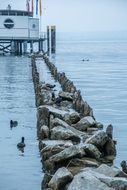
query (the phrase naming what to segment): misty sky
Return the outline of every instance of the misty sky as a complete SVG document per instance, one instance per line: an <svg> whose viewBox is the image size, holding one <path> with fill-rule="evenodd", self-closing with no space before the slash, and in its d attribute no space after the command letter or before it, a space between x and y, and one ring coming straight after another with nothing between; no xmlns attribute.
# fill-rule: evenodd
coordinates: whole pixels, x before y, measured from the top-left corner
<svg viewBox="0 0 127 190"><path fill-rule="evenodd" d="M42 0L43 6L42 25L45 29L45 26L50 25L56 25L57 27L57 31L71 31L75 32L80 31L78 32L97 31L127 31L127 0ZM24 0L0 0L0 8L2 9L6 8L8 4L12 4L12 9L26 9L26 1Z"/></svg>

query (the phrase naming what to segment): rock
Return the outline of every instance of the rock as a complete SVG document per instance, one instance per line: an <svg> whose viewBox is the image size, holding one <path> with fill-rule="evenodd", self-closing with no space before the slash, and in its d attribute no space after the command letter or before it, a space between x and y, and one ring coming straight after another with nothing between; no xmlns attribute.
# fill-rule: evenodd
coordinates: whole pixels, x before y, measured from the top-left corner
<svg viewBox="0 0 127 190"><path fill-rule="evenodd" d="M88 131L86 130L90 127L94 127L96 122L95 121L93 118L94 117L89 116L85 116L87 117L82 118L79 122L72 126L81 131Z"/></svg>
<svg viewBox="0 0 127 190"><path fill-rule="evenodd" d="M114 142L111 138L108 138L108 139L105 145L104 146L104 154L107 156L112 156L110 155L116 156L116 148Z"/></svg>
<svg viewBox="0 0 127 190"><path fill-rule="evenodd" d="M74 145L70 147L65 149L59 153L51 157L50 156L50 160L49 158L50 162L55 162L56 163L61 162L62 164L63 161L67 161L71 159L71 158L75 158L75 157L79 158L82 157L83 153L83 152L78 145Z"/></svg>
<svg viewBox="0 0 127 190"><path fill-rule="evenodd" d="M51 146L47 146L41 150L41 154L43 161L47 160L48 159L55 154L56 154L64 150L65 148L64 144L63 146L57 145L49 145Z"/></svg>
<svg viewBox="0 0 127 190"><path fill-rule="evenodd" d="M118 168L113 166L111 166L111 167L105 164L101 164L96 170L96 172L101 173L99 174L103 174L109 177L127 177L127 175Z"/></svg>
<svg viewBox="0 0 127 190"><path fill-rule="evenodd" d="M91 135L93 135L99 130L97 128L89 127L91 128L87 128L87 133Z"/></svg>
<svg viewBox="0 0 127 190"><path fill-rule="evenodd" d="M72 102L66 101L61 101L60 106L62 107L66 107L68 109L72 109L73 107Z"/></svg>
<svg viewBox="0 0 127 190"><path fill-rule="evenodd" d="M94 158L98 160L101 156L101 152L99 151L97 147L91 144L85 144L80 147L85 151L86 155L86 156Z"/></svg>
<svg viewBox="0 0 127 190"><path fill-rule="evenodd" d="M80 166L82 168L87 167L91 167L95 168L99 167L99 165L96 160L89 158L84 157L82 158L75 158L71 160L68 166L69 167L79 167Z"/></svg>
<svg viewBox="0 0 127 190"><path fill-rule="evenodd" d="M39 139L43 140L45 138L49 138L49 130L48 126L44 125L40 128L39 135Z"/></svg>
<svg viewBox="0 0 127 190"><path fill-rule="evenodd" d="M48 108L43 106L39 106L37 110L37 123L38 121L37 126L39 131L41 129L39 128L43 125L45 125L49 126L49 109Z"/></svg>
<svg viewBox="0 0 127 190"><path fill-rule="evenodd" d="M67 168L63 167L61 168L59 168L53 176L49 183L48 182L48 186L54 190L60 190L68 183L72 181L73 177L73 175L69 172Z"/></svg>
<svg viewBox="0 0 127 190"><path fill-rule="evenodd" d="M96 190L94 189L100 190L104 189L105 190L116 190L114 189L109 187L109 186L102 182L95 176L92 173L88 172L80 172L79 174L75 175L73 181L72 181L67 189L68 190Z"/></svg>
<svg viewBox="0 0 127 190"><path fill-rule="evenodd" d="M103 129L103 124L99 122L96 122L96 128L101 129Z"/></svg>
<svg viewBox="0 0 127 190"><path fill-rule="evenodd" d="M106 142L107 142L108 138L107 134L103 131L99 131L93 135L85 141L85 143L92 144L96 146L98 147L96 148L102 149Z"/></svg>
<svg viewBox="0 0 127 190"><path fill-rule="evenodd" d="M52 128L58 126L63 126L65 128L69 129L73 132L80 137L82 136L85 140L86 138L87 140L88 136L87 134L76 129L69 125L64 121L58 118L56 118L52 120L50 124L51 124L50 128Z"/></svg>
<svg viewBox="0 0 127 190"><path fill-rule="evenodd" d="M62 101L63 100L73 101L73 94L68 92L61 91L60 93L59 91L59 96L62 97Z"/></svg>
<svg viewBox="0 0 127 190"><path fill-rule="evenodd" d="M123 160L120 165L121 165L122 169L123 172L127 174L127 164L125 160Z"/></svg>
<svg viewBox="0 0 127 190"><path fill-rule="evenodd" d="M78 113L76 112L75 112L71 114L70 115L69 119L71 124L75 124L80 121L80 117Z"/></svg>
<svg viewBox="0 0 127 190"><path fill-rule="evenodd" d="M106 178L107 177L103 178L100 176L100 181L104 183L112 188L116 190L126 190L127 188L127 179L126 178L118 177L113 177L115 178L111 177L113 178L108 177Z"/></svg>
<svg viewBox="0 0 127 190"><path fill-rule="evenodd" d="M88 168L88 169L86 168L83 173L85 174L83 175L88 175L90 174L100 180L100 182L101 182L108 186L109 187L110 187L116 190L123 190L127 189L127 179L122 177L110 177L103 174L98 173L97 170L92 170Z"/></svg>
<svg viewBox="0 0 127 190"><path fill-rule="evenodd" d="M62 107L60 107L60 109L54 107L50 105L43 105L38 107L39 116L41 117L44 113L43 109L44 110L48 110L46 111L53 115L55 116L53 117L59 117L57 118L63 119L65 115L66 114L70 114L74 112L74 110L67 110L66 108Z"/></svg>
<svg viewBox="0 0 127 190"><path fill-rule="evenodd" d="M52 177L49 173L45 173L41 184L41 188L42 190L48 188L48 184Z"/></svg>
<svg viewBox="0 0 127 190"><path fill-rule="evenodd" d="M61 146L63 146L68 147L73 145L72 141L66 140L44 140L39 142L39 146L40 148L39 147L40 150L47 146L58 146L56 145Z"/></svg>
<svg viewBox="0 0 127 190"><path fill-rule="evenodd" d="M69 129L65 128L61 126L56 126L58 127L54 127L51 131L51 139L56 140L71 140L75 142L80 142L80 137L73 132Z"/></svg>
<svg viewBox="0 0 127 190"><path fill-rule="evenodd" d="M113 127L110 123L110 125L108 125L106 129L106 133L109 138L113 139Z"/></svg>
<svg viewBox="0 0 127 190"><path fill-rule="evenodd" d="M86 101L83 102L83 108L84 106L83 111L84 109L84 115L87 116L92 116L93 118L93 111L91 107L90 107Z"/></svg>

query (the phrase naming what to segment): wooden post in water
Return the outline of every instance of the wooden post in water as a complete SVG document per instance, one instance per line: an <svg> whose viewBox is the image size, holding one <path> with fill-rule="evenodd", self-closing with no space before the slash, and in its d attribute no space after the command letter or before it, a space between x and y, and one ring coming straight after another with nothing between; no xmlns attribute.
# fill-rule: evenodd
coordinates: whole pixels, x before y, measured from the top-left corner
<svg viewBox="0 0 127 190"><path fill-rule="evenodd" d="M11 40L11 54L14 54L15 52L15 46L13 45L15 45L13 40L12 42Z"/></svg>
<svg viewBox="0 0 127 190"><path fill-rule="evenodd" d="M19 42L20 50L19 54L22 55L22 42L21 41Z"/></svg>
<svg viewBox="0 0 127 190"><path fill-rule="evenodd" d="M50 52L50 28L51 27L47 26L47 49L48 55Z"/></svg>
<svg viewBox="0 0 127 190"><path fill-rule="evenodd" d="M26 54L27 52L27 41L24 41L23 44L23 53Z"/></svg>
<svg viewBox="0 0 127 190"><path fill-rule="evenodd" d="M30 53L33 53L33 41L31 41L30 44Z"/></svg>
<svg viewBox="0 0 127 190"><path fill-rule="evenodd" d="M55 53L56 51L56 27L55 26L51 26L51 53Z"/></svg>

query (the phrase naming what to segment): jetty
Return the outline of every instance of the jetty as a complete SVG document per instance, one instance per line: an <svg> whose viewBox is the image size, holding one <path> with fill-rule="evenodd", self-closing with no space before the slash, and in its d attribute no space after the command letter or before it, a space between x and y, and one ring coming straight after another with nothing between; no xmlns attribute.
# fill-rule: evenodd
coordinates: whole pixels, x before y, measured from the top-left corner
<svg viewBox="0 0 127 190"><path fill-rule="evenodd" d="M58 71L55 65L51 62L49 57L45 54L39 56L35 54L32 57L32 73L36 100L37 114L37 134L39 142L39 147L44 175L42 182L42 190L94 190L95 188L99 190L105 189L106 190L118 190L127 189L127 175L126 171L114 166L113 162L116 156L116 140L113 139L113 127L110 123L105 130L102 123L98 122L94 116L92 108L89 105L82 97L80 90L78 90L71 80L67 78L65 73ZM53 89L47 87L48 80L42 82L40 75L40 70L38 64L38 60L42 62L44 68L44 64L49 68L51 75L54 80L52 85L55 84ZM126 161L124 164L124 169L126 166Z"/></svg>

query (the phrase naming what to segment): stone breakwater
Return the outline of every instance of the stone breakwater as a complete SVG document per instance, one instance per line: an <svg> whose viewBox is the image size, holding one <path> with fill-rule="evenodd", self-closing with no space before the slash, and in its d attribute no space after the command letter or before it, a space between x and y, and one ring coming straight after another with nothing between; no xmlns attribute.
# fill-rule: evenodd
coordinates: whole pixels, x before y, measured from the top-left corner
<svg viewBox="0 0 127 190"><path fill-rule="evenodd" d="M95 119L92 108L83 99L79 90L77 90L73 82L66 77L65 73L58 72L58 71L54 64L50 62L49 58L44 54L42 58L44 62L48 67L53 77L61 86L61 91L56 91L54 84L45 83L44 81L40 81L39 73L37 69L36 60L39 58L35 55L32 56L32 73L35 92L37 111L37 134L39 142L39 147L44 175L42 182L42 190L96 190L94 189L101 190L103 189L108 190L122 190L127 189L127 177L126 173L113 166L113 161L116 155L116 149L115 145L116 143L113 139L113 127L111 124L106 127L106 130L103 129L103 125Z"/></svg>

